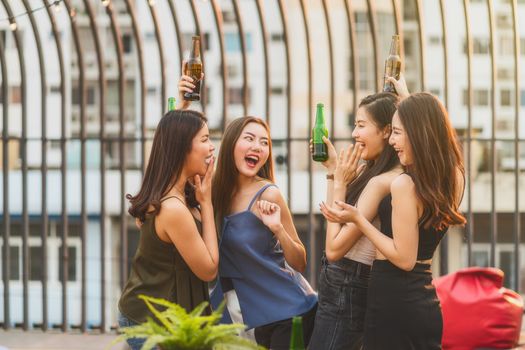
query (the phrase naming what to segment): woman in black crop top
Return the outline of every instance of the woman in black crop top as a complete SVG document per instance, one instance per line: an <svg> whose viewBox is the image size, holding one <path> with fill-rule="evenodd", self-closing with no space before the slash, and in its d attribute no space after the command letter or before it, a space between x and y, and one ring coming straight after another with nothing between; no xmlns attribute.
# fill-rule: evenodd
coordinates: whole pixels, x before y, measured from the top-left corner
<svg viewBox="0 0 525 350"><path fill-rule="evenodd" d="M450 225L463 225L466 219L458 212L464 188L464 170L461 152L445 108L437 98L427 93L416 93L401 102L392 122L393 131L389 142L396 150L405 171L392 182L391 191L381 202L378 211L381 222L381 231L377 230L355 207L336 201L338 208L328 208L357 225L376 247L378 252L372 268L365 325L364 350L391 349L441 349L442 325L441 309L433 286L430 268L432 256L439 242Z"/></svg>

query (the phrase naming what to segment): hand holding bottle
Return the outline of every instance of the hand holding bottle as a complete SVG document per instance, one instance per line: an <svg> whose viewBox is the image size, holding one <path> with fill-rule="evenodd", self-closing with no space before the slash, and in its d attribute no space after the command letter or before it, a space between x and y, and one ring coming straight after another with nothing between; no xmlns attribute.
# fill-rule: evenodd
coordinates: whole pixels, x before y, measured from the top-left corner
<svg viewBox="0 0 525 350"><path fill-rule="evenodd" d="M400 99L401 100L402 100L410 96L406 82L403 74L400 74L399 78L397 81L394 77L390 77L386 78L386 81L390 83L394 86L397 93Z"/></svg>
<svg viewBox="0 0 525 350"><path fill-rule="evenodd" d="M335 147L327 137L323 136L322 140L326 144L328 152L328 158L326 161L322 162L322 165L326 168L327 168L329 174L333 174L335 170L337 163L337 153ZM310 139L309 147L311 155L312 154L313 154L314 149L313 145L313 141L314 140Z"/></svg>
<svg viewBox="0 0 525 350"><path fill-rule="evenodd" d="M186 70L186 66L187 62L185 61L182 65L181 70L182 74L179 80L178 87L179 93L178 104L177 109L186 109L190 107L191 101L185 100L183 95L186 93L192 93L196 87L194 79L190 76L183 74ZM203 78L205 73L201 73L201 81Z"/></svg>

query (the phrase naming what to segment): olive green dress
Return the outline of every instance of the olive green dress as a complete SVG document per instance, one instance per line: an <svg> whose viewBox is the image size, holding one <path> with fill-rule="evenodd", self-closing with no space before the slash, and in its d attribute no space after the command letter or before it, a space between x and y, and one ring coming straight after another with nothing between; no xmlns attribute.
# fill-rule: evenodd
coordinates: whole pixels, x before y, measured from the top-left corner
<svg viewBox="0 0 525 350"><path fill-rule="evenodd" d="M138 247L132 263L130 275L119 301L119 310L126 317L138 323L146 321L147 316L153 316L142 299L137 298L141 294L158 298L162 298L180 305L189 312L203 301L209 301L209 296L207 283L199 279L190 269L176 248L174 244L162 241L155 232L155 216L147 217L141 228L141 235ZM199 221L195 220L198 230L202 235L202 226ZM209 314L209 308L204 312Z"/></svg>

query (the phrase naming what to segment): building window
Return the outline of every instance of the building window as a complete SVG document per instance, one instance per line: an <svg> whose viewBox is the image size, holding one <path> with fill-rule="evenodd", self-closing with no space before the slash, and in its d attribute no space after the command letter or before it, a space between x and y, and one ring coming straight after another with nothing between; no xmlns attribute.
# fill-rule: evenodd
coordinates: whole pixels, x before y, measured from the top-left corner
<svg viewBox="0 0 525 350"><path fill-rule="evenodd" d="M123 49L124 53L131 53L132 51L132 38L130 34L124 34L122 35Z"/></svg>
<svg viewBox="0 0 525 350"><path fill-rule="evenodd" d="M284 37L283 33L272 33L271 36L271 41L276 42L280 42L284 41Z"/></svg>
<svg viewBox="0 0 525 350"><path fill-rule="evenodd" d="M484 89L474 89L473 92L473 103L471 103L475 106L488 106L489 104L489 95L488 90ZM464 89L466 90L463 90L463 105L468 106L468 90Z"/></svg>
<svg viewBox="0 0 525 350"><path fill-rule="evenodd" d="M498 13L496 20L496 24L499 29L510 29L512 26L512 24L510 16L508 14L504 14L500 13L499 15Z"/></svg>
<svg viewBox="0 0 525 350"><path fill-rule="evenodd" d="M442 40L441 37L435 36L431 36L429 39L429 43L432 45L440 45L442 44Z"/></svg>
<svg viewBox="0 0 525 350"><path fill-rule="evenodd" d="M29 248L30 254L30 275L29 279L33 281L38 281L42 280L43 275L42 262L42 246L32 246Z"/></svg>
<svg viewBox="0 0 525 350"><path fill-rule="evenodd" d="M229 88L228 91L228 103L231 104L242 104L243 102L243 88ZM250 104L251 98L251 90L252 89L248 88L247 98L248 102L248 104Z"/></svg>
<svg viewBox="0 0 525 350"><path fill-rule="evenodd" d="M501 38L500 36L499 47L499 51L500 55L505 56L513 56L514 54L514 48L513 41L511 37L502 36Z"/></svg>
<svg viewBox="0 0 525 350"><path fill-rule="evenodd" d="M478 38L473 38L472 42L473 48L473 54L488 54L490 49L490 40L487 38L482 38L476 37ZM467 46L467 41L465 40L463 46L464 44L464 53L466 54L468 53Z"/></svg>
<svg viewBox="0 0 525 350"><path fill-rule="evenodd" d="M366 32L368 29L368 17L367 13L363 12L355 12L355 23L356 31L361 32Z"/></svg>
<svg viewBox="0 0 525 350"><path fill-rule="evenodd" d="M236 33L226 33L225 36L225 41L226 51L229 52L241 52L241 47L240 36ZM252 51L252 37L251 33L245 33L245 40L246 48L245 48L248 53Z"/></svg>
<svg viewBox="0 0 525 350"><path fill-rule="evenodd" d="M405 56L412 56L413 54L413 40L410 38L404 38L403 42L404 48Z"/></svg>
<svg viewBox="0 0 525 350"><path fill-rule="evenodd" d="M270 94L271 93L273 95L282 95L284 92L284 88L282 87L273 87L272 86Z"/></svg>
<svg viewBox="0 0 525 350"><path fill-rule="evenodd" d="M68 277L68 281L77 281L77 271L76 267L77 253L77 248L69 245L68 250L68 264L67 269ZM62 244L59 249L59 259L58 257L59 262L58 266L59 270L59 281L63 282L63 249Z"/></svg>
<svg viewBox="0 0 525 350"><path fill-rule="evenodd" d="M500 102L501 106L511 106L512 101L511 95L511 91L507 89L504 89L500 91Z"/></svg>
<svg viewBox="0 0 525 350"><path fill-rule="evenodd" d="M87 86L86 89L86 104L89 105L94 105L95 103L95 88L92 86ZM73 105L79 105L80 103L80 90L78 86L74 86L72 89L72 101Z"/></svg>

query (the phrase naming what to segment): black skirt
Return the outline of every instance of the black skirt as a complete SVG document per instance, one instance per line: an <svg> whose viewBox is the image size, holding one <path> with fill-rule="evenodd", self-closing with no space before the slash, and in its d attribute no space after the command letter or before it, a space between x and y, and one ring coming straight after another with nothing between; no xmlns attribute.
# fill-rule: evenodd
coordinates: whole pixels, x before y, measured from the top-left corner
<svg viewBox="0 0 525 350"><path fill-rule="evenodd" d="M364 345L364 350L430 350L441 349L441 343L443 324L441 309L432 280L430 265L417 263L412 271L404 271L386 260L375 260L373 264L369 283L367 311L365 320Z"/></svg>

